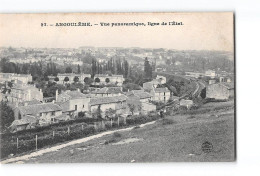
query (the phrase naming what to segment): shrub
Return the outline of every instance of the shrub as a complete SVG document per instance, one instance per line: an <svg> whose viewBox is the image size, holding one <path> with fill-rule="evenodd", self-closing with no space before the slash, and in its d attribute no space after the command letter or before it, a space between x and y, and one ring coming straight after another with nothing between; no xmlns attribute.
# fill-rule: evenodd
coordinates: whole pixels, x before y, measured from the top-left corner
<svg viewBox="0 0 260 176"><path fill-rule="evenodd" d="M162 119L162 125L168 125L176 123L171 119Z"/></svg>

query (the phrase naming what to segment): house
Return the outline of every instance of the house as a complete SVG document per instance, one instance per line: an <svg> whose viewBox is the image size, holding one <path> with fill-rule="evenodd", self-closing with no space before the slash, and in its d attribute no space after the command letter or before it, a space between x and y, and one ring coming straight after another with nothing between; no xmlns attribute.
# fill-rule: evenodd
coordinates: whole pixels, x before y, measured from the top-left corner
<svg viewBox="0 0 260 176"><path fill-rule="evenodd" d="M213 70L209 70L205 71L205 76L212 78L215 78L216 76L216 72Z"/></svg>
<svg viewBox="0 0 260 176"><path fill-rule="evenodd" d="M28 129L35 128L36 124L37 126L38 120L33 116L27 115L22 119L14 120L10 126L10 128L9 126L10 131L15 132L24 130Z"/></svg>
<svg viewBox="0 0 260 176"><path fill-rule="evenodd" d="M95 91L90 92L91 97L108 97L119 96L123 94L122 87L104 87L104 88L93 90Z"/></svg>
<svg viewBox="0 0 260 176"><path fill-rule="evenodd" d="M187 108L188 109L190 109L193 105L193 101L191 100L187 100L181 99L179 103L181 107L182 106L183 106Z"/></svg>
<svg viewBox="0 0 260 176"><path fill-rule="evenodd" d="M151 99L152 101L152 95L147 92L146 92L143 90L133 90L131 91L126 93L126 96L129 98L133 97L137 97L141 102L150 102Z"/></svg>
<svg viewBox="0 0 260 176"><path fill-rule="evenodd" d="M43 95L42 90L35 87L31 85L19 84L14 84L12 88L11 89L10 93L6 94L7 100L10 102L14 103L18 103L22 102L35 100L43 102Z"/></svg>
<svg viewBox="0 0 260 176"><path fill-rule="evenodd" d="M208 85L206 89L206 97L208 98L212 98L218 100L228 100L230 98L234 97L234 83L229 83L223 82L221 83Z"/></svg>
<svg viewBox="0 0 260 176"><path fill-rule="evenodd" d="M115 110L117 114L122 114L124 110L126 107L126 103L127 97L124 95L120 95L122 96L110 97L104 97L94 98L90 99L89 106L89 110L92 114L95 113L98 108L100 108L102 115L103 118L104 116L106 111L110 109Z"/></svg>
<svg viewBox="0 0 260 176"><path fill-rule="evenodd" d="M231 82L231 78L227 77L221 77L223 76L219 77L219 82L221 83L222 82L226 82L230 83Z"/></svg>
<svg viewBox="0 0 260 176"><path fill-rule="evenodd" d="M143 90L133 90L131 91L126 93L128 99L127 100L127 107L125 113L126 114L132 115L134 114L138 114L142 113L143 114L147 114L147 113L152 111L156 111L156 105L155 105L151 103L150 102L152 98L152 95L147 92L146 92Z"/></svg>
<svg viewBox="0 0 260 176"><path fill-rule="evenodd" d="M150 93L152 96L152 100L158 102L166 102L170 99L171 95L171 94L170 90L166 87L161 87L163 88L153 88Z"/></svg>
<svg viewBox="0 0 260 176"><path fill-rule="evenodd" d="M11 82L15 83L20 82L22 84L27 84L28 82L32 82L32 76L29 74L23 74L7 73L0 73L0 80L2 83L5 82Z"/></svg>
<svg viewBox="0 0 260 176"><path fill-rule="evenodd" d="M143 83L143 86L144 90L150 92L153 88L157 88L159 84L160 85L165 84L166 82L166 77L158 75L157 75L156 79L153 79L153 80L149 82Z"/></svg>
<svg viewBox="0 0 260 176"><path fill-rule="evenodd" d="M62 115L62 109L59 105L52 103L41 103L43 104L38 104L23 106L18 107L14 109L14 112L15 120L25 119L29 116L32 116L39 121L39 124L42 125L51 123L54 119L54 118L59 116Z"/></svg>
<svg viewBox="0 0 260 176"><path fill-rule="evenodd" d="M94 77L94 83L92 84L96 85L100 85L100 84L102 85L113 84L117 86L122 86L122 85L124 81L123 75L116 75L100 74L96 74Z"/></svg>
<svg viewBox="0 0 260 176"><path fill-rule="evenodd" d="M216 80L212 79L214 80L209 80L209 84L215 84L216 82Z"/></svg>
<svg viewBox="0 0 260 176"><path fill-rule="evenodd" d="M89 108L90 96L82 93L78 91L65 91L58 95L58 91L56 91L56 102L62 109L62 113L68 116L73 118L77 116L79 112L88 112L89 110Z"/></svg>

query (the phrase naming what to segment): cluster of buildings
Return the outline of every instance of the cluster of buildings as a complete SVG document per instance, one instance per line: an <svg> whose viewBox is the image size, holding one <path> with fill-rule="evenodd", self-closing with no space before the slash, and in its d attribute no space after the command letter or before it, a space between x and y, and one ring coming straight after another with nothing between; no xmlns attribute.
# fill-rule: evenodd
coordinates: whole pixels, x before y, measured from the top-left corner
<svg viewBox="0 0 260 176"><path fill-rule="evenodd" d="M124 92L123 93L122 86L124 79L122 75L95 75L93 84L114 84L118 86L114 87L92 88L87 94L83 93L79 90L73 91L68 90L60 92L57 90L53 101L46 103L44 100L42 90L35 87L34 85L22 83L14 83L5 94L1 93L2 100L7 101L14 111L15 119L10 128L16 131L35 127L39 124L41 126L77 118L79 115L91 118L99 110L103 118L110 118L107 114L111 112L120 116L125 116L137 114L146 114L152 111L156 111L156 106L152 101L161 102L166 102L170 99L171 93L166 87L159 87L166 82L166 78L162 76L158 76L153 80L151 82L145 83L142 90L135 90ZM78 76L78 82L84 82L84 78L90 78L90 75L84 74L70 74L58 74L59 81L53 77L49 79L64 84L64 80L67 76L71 80ZM99 79L99 81L95 81L95 79Z"/></svg>

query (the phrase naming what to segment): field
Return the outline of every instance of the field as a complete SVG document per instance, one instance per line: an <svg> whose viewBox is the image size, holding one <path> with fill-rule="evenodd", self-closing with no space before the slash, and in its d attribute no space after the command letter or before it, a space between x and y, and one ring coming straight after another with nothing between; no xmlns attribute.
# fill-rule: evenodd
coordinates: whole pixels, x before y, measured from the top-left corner
<svg viewBox="0 0 260 176"><path fill-rule="evenodd" d="M195 162L196 161L235 161L235 141L234 104L233 100L228 102L213 102L205 104L195 113L189 114L191 113L180 114L172 116L168 116L163 119L158 120L154 123L143 127L138 126L129 131L116 132L102 137L78 144L66 147L54 152L46 153L42 155L33 157L25 161L20 161L23 163L72 163L95 162L123 162L127 163L132 162L164 162L187 161ZM212 145L212 150L207 153L202 151L202 144L209 141Z"/></svg>

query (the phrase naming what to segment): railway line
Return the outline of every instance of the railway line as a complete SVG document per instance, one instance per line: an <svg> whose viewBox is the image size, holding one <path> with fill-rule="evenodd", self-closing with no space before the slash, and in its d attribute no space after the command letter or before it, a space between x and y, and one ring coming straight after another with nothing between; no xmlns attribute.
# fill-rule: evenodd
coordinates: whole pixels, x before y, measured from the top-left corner
<svg viewBox="0 0 260 176"><path fill-rule="evenodd" d="M167 78L168 79L173 77L173 79L177 77L178 77L185 80L190 82L194 82L196 85L195 89L194 90L190 90L186 93L181 96L180 96L179 100L189 98L194 98L199 97L200 94L202 90L206 87L205 83L204 83L201 81L194 78L188 77L181 75L177 75L169 73L159 72L155 72L153 73L159 74L163 76L166 76Z"/></svg>

